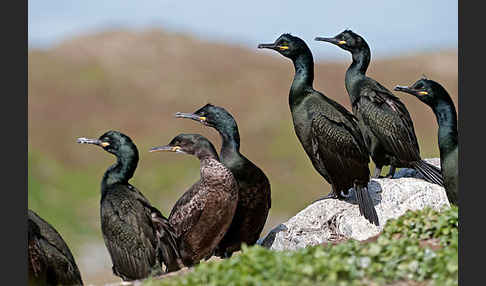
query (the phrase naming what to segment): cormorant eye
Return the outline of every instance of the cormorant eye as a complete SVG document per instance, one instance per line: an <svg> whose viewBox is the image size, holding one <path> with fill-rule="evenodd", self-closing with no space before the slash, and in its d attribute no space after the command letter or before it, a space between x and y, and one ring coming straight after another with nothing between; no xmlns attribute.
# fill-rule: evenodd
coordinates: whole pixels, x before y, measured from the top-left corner
<svg viewBox="0 0 486 286"><path fill-rule="evenodd" d="M416 89L420 89L423 88L423 84L422 83L418 83L416 86Z"/></svg>

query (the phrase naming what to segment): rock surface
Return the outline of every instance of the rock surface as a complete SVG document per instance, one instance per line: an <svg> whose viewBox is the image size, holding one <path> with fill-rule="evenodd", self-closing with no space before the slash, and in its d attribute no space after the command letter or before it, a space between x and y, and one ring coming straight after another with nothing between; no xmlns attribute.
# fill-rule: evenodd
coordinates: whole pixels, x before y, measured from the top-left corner
<svg viewBox="0 0 486 286"><path fill-rule="evenodd" d="M382 230L387 220L399 217L409 210L419 210L428 206L438 210L450 206L444 188L438 185L426 182L414 169L401 169L395 175L393 179L372 179L368 186L371 195L379 218L380 226L376 226L370 223L359 214L359 210L354 195L354 191L350 192L351 196L344 201L333 199L320 200L313 203L287 221L277 226L268 233L266 237L261 239L256 243L273 250L293 250L309 246L346 239L364 240L376 235ZM440 168L440 159L434 158L425 160Z"/></svg>

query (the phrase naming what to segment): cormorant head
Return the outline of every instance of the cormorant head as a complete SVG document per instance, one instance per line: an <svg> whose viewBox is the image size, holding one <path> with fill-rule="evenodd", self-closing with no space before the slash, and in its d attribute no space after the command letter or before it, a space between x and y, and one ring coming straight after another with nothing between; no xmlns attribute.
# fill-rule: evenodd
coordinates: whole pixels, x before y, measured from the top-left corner
<svg viewBox="0 0 486 286"><path fill-rule="evenodd" d="M305 42L301 39L297 37L287 33L280 35L274 43L266 44L259 44L258 47L260 49L264 48L276 50L277 51L284 56L288 58L293 59L300 54L304 52L310 52L310 50Z"/></svg>
<svg viewBox="0 0 486 286"><path fill-rule="evenodd" d="M208 157L214 157L218 160L218 156L214 147L212 143L207 139L203 136L198 134L180 134L172 139L168 145L160 146L151 148L150 152L166 151L187 154L196 156L200 159Z"/></svg>
<svg viewBox="0 0 486 286"><path fill-rule="evenodd" d="M450 100L450 97L445 89L438 83L434 81L424 78L417 80L413 85L409 86L401 86L397 85L394 89L396 91L401 91L413 95L423 102L430 106L434 105L437 101L442 99L446 100Z"/></svg>
<svg viewBox="0 0 486 286"><path fill-rule="evenodd" d="M102 147L106 151L113 154L118 157L125 156L131 156L136 155L138 158L138 151L135 145L131 139L126 135L120 132L111 130L107 132L102 135L97 139L90 139L82 137L77 139L77 143L86 144L93 144Z"/></svg>
<svg viewBox="0 0 486 286"><path fill-rule="evenodd" d="M323 41L331 43L336 45L340 47L345 50L352 52L356 52L361 50L365 48L369 48L365 40L359 35L355 33L350 30L344 30L344 31L335 36L330 38L320 37L315 38L316 41Z"/></svg>
<svg viewBox="0 0 486 286"><path fill-rule="evenodd" d="M193 113L185 113L177 112L175 116L179 118L188 118L194 120L203 124L214 128L220 131L224 131L226 128L236 126L236 123L234 119L231 114L221 107L212 105L208 103Z"/></svg>

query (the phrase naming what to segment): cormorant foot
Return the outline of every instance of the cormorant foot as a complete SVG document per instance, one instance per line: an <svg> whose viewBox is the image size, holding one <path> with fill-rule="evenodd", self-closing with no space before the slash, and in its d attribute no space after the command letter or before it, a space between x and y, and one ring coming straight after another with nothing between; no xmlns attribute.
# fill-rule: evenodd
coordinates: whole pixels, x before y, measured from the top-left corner
<svg viewBox="0 0 486 286"><path fill-rule="evenodd" d="M396 167L392 166L391 165L389 172L385 177L385 178L389 178L389 179L393 178L394 175L396 170Z"/></svg>
<svg viewBox="0 0 486 286"><path fill-rule="evenodd" d="M222 257L225 258L223 259L230 258L232 256L233 252L225 251Z"/></svg>
<svg viewBox="0 0 486 286"><path fill-rule="evenodd" d="M338 195L331 191L327 196L321 198L314 201L313 203L323 200L328 199L340 199L340 197Z"/></svg>
<svg viewBox="0 0 486 286"><path fill-rule="evenodd" d="M375 175L370 178L372 179L378 179L389 178L387 176L377 175L375 177Z"/></svg>
<svg viewBox="0 0 486 286"><path fill-rule="evenodd" d="M211 257L215 255L215 250L214 250L204 258L205 260L206 261L210 259Z"/></svg>
<svg viewBox="0 0 486 286"><path fill-rule="evenodd" d="M375 171L373 177L371 178L380 178L382 168L375 167Z"/></svg>
<svg viewBox="0 0 486 286"><path fill-rule="evenodd" d="M341 193L340 193L343 198L347 198L351 197L351 195L349 191L346 195L342 190Z"/></svg>

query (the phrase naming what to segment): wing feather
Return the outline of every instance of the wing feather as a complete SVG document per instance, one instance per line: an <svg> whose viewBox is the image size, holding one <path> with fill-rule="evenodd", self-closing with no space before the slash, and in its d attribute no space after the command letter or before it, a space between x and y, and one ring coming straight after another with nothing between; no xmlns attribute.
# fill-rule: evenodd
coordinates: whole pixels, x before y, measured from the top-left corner
<svg viewBox="0 0 486 286"><path fill-rule="evenodd" d="M360 104L356 106L364 124L369 127L371 131L383 144L388 151L398 157L399 160L410 161L415 161L420 159L420 154L419 147L410 115L407 109L400 99L374 80L375 83L362 88L361 93Z"/></svg>

